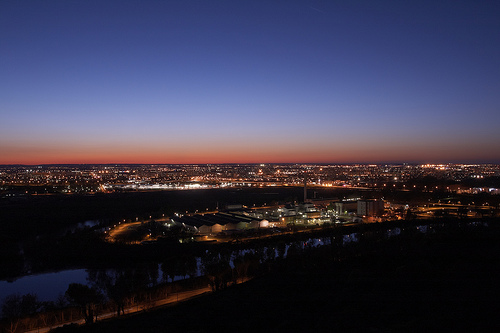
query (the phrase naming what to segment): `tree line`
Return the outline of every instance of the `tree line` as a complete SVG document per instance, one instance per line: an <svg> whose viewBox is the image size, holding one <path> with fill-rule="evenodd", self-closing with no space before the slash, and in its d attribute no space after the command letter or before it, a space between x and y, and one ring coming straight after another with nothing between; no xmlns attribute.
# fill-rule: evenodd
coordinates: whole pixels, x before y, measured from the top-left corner
<svg viewBox="0 0 500 333"><path fill-rule="evenodd" d="M473 234L487 228L494 238L498 236L498 219L478 220L439 220L419 220L376 223L345 227L326 226L311 233L297 232L273 238L263 238L245 242L217 244L201 248L195 248L182 254L163 254L163 260L153 261L144 256L141 262L123 262L121 266L113 269L105 268L96 268L88 270L88 284L71 284L63 297L54 302L38 302L36 295L11 295L4 300L2 307L3 315L2 329L5 333L27 330L42 326L52 326L69 320L82 319L89 324L94 322L99 314L113 312L118 316L123 315L127 308L135 306L145 311L155 306L156 302L176 292L210 286L215 293L236 283L277 270L301 271L313 265L318 266L333 262L339 262L362 256L370 255L377 251L389 251L401 252L416 242L424 242L430 237L451 235L465 232ZM344 236L356 234L356 241L346 243ZM401 232L394 234L387 231L399 227ZM318 241L310 241L318 238L322 245L318 245Z"/></svg>

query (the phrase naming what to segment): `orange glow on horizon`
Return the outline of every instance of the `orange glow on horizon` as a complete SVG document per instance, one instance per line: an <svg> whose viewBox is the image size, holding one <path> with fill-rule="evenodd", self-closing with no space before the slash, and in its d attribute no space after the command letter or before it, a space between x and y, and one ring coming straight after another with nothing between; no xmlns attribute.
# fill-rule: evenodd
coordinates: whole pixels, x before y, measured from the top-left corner
<svg viewBox="0 0 500 333"><path fill-rule="evenodd" d="M10 144L0 143L0 164L25 164L29 165L42 164L191 164L246 163L370 163L403 162L417 163L474 162L483 163L498 160L498 156L494 156L490 152L495 150L495 142L488 147L477 148L477 144L471 143L467 146L442 145L399 141L384 141L358 139L344 142L333 140L325 140L318 142L303 140L287 141L282 138L265 137L249 141L236 138L232 140L195 140L172 142L146 142L142 141L114 142L95 141L91 142L79 142L75 140L62 141L22 142L18 141Z"/></svg>
<svg viewBox="0 0 500 333"><path fill-rule="evenodd" d="M356 147L343 147L343 149L335 149L322 146L315 149L300 147L283 148L274 150L248 147L225 149L208 149L201 147L182 150L178 149L118 149L114 150L107 147L91 149L21 149L14 151L0 152L0 164L24 164L28 165L45 164L188 164L257 163L374 163L397 162L435 162L462 161L460 157L465 155L463 151L447 151L446 153L415 148L410 150L404 149L387 151L371 149L360 149ZM488 161L487 157L473 152L466 154L466 161Z"/></svg>

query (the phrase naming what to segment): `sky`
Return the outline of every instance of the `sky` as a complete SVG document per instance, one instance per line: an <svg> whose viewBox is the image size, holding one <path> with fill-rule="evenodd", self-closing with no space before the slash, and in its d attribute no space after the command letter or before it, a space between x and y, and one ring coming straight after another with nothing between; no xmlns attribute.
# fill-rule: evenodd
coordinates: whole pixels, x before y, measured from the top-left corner
<svg viewBox="0 0 500 333"><path fill-rule="evenodd" d="M137 163L411 163L500 163L500 2L451 0L367 1L275 0L183 1L1 0L0 5L0 164Z"/></svg>

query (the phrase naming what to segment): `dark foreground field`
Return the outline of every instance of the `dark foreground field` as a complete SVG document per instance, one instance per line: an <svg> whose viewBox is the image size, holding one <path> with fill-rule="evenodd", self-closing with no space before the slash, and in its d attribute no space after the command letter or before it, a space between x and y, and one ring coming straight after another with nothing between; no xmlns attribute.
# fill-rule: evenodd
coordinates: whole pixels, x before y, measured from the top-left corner
<svg viewBox="0 0 500 333"><path fill-rule="evenodd" d="M339 261L335 250L329 247L313 249L299 255L292 255L285 261L275 265L273 271L252 281L177 305L107 322L101 322L89 327L69 327L57 329L57 332L288 332L395 332L408 331L431 332L454 332L458 331L475 332L498 331L500 327L500 266L499 262L500 245L498 227L490 227L461 230L450 230L432 235L415 235L363 242L362 248L358 245L343 253L347 259Z"/></svg>

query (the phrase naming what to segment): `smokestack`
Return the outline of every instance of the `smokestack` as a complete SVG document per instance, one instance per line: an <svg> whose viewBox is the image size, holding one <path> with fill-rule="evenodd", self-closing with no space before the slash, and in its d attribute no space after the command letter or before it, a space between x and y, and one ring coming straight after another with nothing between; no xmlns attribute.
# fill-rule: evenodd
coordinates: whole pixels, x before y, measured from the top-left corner
<svg viewBox="0 0 500 333"><path fill-rule="evenodd" d="M307 200L307 178L305 175L304 180L304 202L308 201Z"/></svg>

